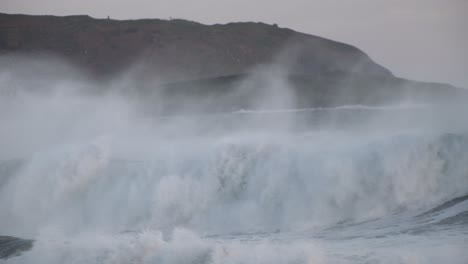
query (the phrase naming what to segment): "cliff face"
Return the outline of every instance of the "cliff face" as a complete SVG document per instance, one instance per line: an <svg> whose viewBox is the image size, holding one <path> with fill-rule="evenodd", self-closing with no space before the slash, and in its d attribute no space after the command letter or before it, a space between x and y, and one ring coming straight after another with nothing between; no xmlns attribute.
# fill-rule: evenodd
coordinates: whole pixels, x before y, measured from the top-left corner
<svg viewBox="0 0 468 264"><path fill-rule="evenodd" d="M123 70L137 62L142 62L147 73L164 75L170 81L193 79L245 73L257 65L274 61L286 66L286 70L296 74L314 74L340 71L345 72L383 76L391 76L390 72L370 59L366 54L352 46L278 27L261 23L234 23L210 26L183 20L168 20L150 19L119 21L107 19L94 19L88 16L73 16L61 17L0 14L0 54L45 54L52 53L60 56L99 75L111 74Z"/></svg>

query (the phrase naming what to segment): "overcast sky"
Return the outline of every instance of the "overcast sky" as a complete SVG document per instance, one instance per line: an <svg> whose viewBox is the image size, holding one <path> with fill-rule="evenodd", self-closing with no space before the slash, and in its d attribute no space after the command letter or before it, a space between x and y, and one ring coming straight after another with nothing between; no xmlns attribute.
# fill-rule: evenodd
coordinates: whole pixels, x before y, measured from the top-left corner
<svg viewBox="0 0 468 264"><path fill-rule="evenodd" d="M396 75L418 80L445 82L468 88L468 0L284 0L280 1L268 0L111 0L0 0L0 12L11 13L64 15L79 14L87 14L97 18L103 18L109 16L114 19L165 18L183 18L209 24L242 21L259 21L269 23L276 23L280 26L311 34L325 37L354 45L366 52L377 62L388 68Z"/></svg>

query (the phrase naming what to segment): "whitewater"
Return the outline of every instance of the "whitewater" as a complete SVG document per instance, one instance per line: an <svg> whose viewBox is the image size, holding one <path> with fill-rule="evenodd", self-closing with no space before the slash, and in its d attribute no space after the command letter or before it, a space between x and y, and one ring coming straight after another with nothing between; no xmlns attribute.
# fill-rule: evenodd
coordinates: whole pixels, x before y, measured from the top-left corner
<svg viewBox="0 0 468 264"><path fill-rule="evenodd" d="M423 105L407 103L391 106L340 106L332 108L296 109L292 107L240 109L234 112L201 114L176 113L172 116L150 117L137 111L124 96L108 95L100 97L63 93L38 94L26 92L14 95L2 95L0 138L0 263L279 263L468 263L468 124L463 117L467 110L464 105Z"/></svg>

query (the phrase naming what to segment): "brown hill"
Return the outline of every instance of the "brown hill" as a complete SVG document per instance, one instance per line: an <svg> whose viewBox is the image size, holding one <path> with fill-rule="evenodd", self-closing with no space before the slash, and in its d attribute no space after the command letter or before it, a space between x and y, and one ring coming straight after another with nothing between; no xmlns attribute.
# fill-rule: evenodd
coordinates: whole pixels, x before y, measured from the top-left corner
<svg viewBox="0 0 468 264"><path fill-rule="evenodd" d="M34 79L35 84L32 89L39 90L57 76L68 72L61 64L25 63L23 59L32 54L55 54L105 81L119 73L139 64L129 88L134 95L146 102L150 109L166 113L183 108L188 112L234 111L241 109L263 108L268 109L291 107L308 108L358 104L373 105L400 103L466 102L467 91L449 85L417 82L396 78L388 70L372 61L366 54L353 46L263 23L234 23L211 26L184 20L169 20L149 19L120 21L108 19L95 19L88 16L69 16L65 17L17 15L0 14L0 55L4 54L0 66L10 65L15 72L13 84L7 85L10 90L22 87L22 80ZM278 83L285 83L292 93L293 102L285 106L282 91L275 90ZM264 67L257 67L267 63L272 71L255 77ZM92 88L92 92L101 92L114 85L102 85ZM258 104L258 100L264 100L268 96L272 102ZM160 79L156 83L152 78Z"/></svg>
<svg viewBox="0 0 468 264"><path fill-rule="evenodd" d="M148 72L164 76L170 80L193 79L245 73L255 66L275 60L285 65L292 73L313 74L321 72L346 71L385 76L392 75L389 71L373 62L366 54L354 47L322 38L300 33L273 25L258 23L233 23L222 25L205 25L190 21L150 19L120 21L107 19L95 19L88 16L71 16L61 17L0 14L0 54L51 53L59 55L99 75L113 73L123 70L137 62L143 62Z"/></svg>

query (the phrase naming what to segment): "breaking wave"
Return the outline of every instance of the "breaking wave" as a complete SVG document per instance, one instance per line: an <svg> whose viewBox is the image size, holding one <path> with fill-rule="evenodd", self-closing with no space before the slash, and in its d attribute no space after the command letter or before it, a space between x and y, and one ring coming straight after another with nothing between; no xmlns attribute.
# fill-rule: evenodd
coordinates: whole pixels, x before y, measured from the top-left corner
<svg viewBox="0 0 468 264"><path fill-rule="evenodd" d="M404 235L440 236L440 230L467 233L468 207L466 196L468 192L468 133L409 131L354 136L337 131L267 134L257 131L249 134L233 134L217 137L164 138L152 140L150 151L138 159L116 158L114 151L123 142L118 138L102 138L65 145L37 153L26 159L1 161L0 166L1 176L0 189L1 234L35 238L34 248L26 254L6 259L13 263L60 263L64 258L69 263L327 263L335 258L342 261L373 262L364 252L360 258L358 249L370 243L360 240L384 238L401 242ZM350 255L342 256L330 254L329 244L318 241L336 241L339 246L347 248ZM464 254L461 249L464 245L461 239L458 246L442 249L436 256ZM405 250L395 261L404 263L415 257ZM387 251L377 256L390 259L393 253ZM350 240L359 245L346 247Z"/></svg>

